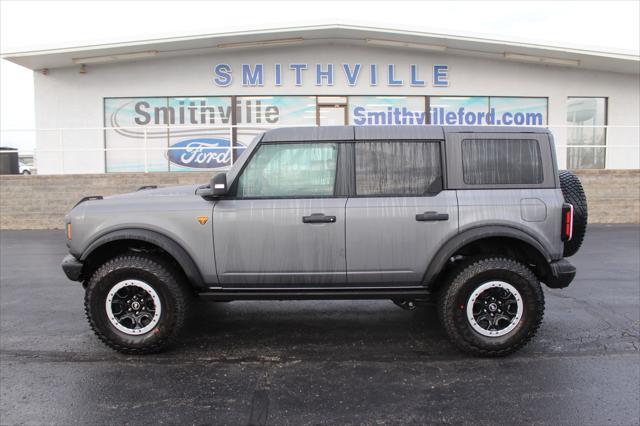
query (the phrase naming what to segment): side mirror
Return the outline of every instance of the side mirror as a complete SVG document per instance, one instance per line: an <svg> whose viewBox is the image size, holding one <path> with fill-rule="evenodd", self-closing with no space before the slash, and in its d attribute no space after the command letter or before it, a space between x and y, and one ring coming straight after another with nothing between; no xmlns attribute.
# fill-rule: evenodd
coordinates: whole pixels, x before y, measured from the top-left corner
<svg viewBox="0 0 640 426"><path fill-rule="evenodd" d="M211 189L213 197L218 197L226 195L228 189L227 184L226 173L219 173L212 178L210 184Z"/></svg>
<svg viewBox="0 0 640 426"><path fill-rule="evenodd" d="M214 198L224 196L227 192L226 173L219 173L212 178L209 185L204 185L196 189L196 195L206 198Z"/></svg>

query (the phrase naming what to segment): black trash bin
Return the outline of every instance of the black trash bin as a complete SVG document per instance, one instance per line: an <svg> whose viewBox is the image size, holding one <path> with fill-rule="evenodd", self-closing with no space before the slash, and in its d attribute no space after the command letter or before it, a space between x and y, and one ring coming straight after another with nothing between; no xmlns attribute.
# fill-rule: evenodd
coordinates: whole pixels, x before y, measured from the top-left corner
<svg viewBox="0 0 640 426"><path fill-rule="evenodd" d="M18 150L14 148L6 147L0 147L0 174L19 174L19 161Z"/></svg>

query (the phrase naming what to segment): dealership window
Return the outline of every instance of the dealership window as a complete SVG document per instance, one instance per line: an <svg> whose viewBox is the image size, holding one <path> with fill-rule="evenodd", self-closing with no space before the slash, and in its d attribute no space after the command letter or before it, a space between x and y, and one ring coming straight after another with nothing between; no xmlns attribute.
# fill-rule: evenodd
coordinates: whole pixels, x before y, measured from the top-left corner
<svg viewBox="0 0 640 426"><path fill-rule="evenodd" d="M465 184L474 185L515 184L537 184L543 182L543 170L540 149L537 140L501 139L467 139L462 141L463 180Z"/></svg>
<svg viewBox="0 0 640 426"><path fill-rule="evenodd" d="M316 96L243 96L236 98L236 113L235 122L240 126L237 132L236 139L241 148L237 154L241 154L242 146L248 146L258 135L271 128L279 126L312 126L316 124Z"/></svg>
<svg viewBox="0 0 640 426"><path fill-rule="evenodd" d="M166 97L157 98L113 98L105 99L104 104L105 142L106 172L144 172L146 164L146 171L168 171L168 162L164 151L168 147L167 132L166 126L156 125L145 132L143 123L150 122L154 119L154 111L160 111L168 106ZM145 148L148 153L145 158ZM143 115L148 113L149 117Z"/></svg>
<svg viewBox="0 0 640 426"><path fill-rule="evenodd" d="M541 126L546 125L547 121L548 98L508 97L447 96L445 97L429 97L430 124L445 125L502 125Z"/></svg>
<svg viewBox="0 0 640 426"><path fill-rule="evenodd" d="M229 129L213 129L212 126L223 126L231 124L231 97L141 97L139 98L105 98L104 105L106 172L127 172L186 171L228 167L231 163L229 148L231 144Z"/></svg>
<svg viewBox="0 0 640 426"><path fill-rule="evenodd" d="M429 103L431 124L442 125L478 125L477 120L480 114L486 115L489 109L489 97L455 96L447 96L445 97L429 97Z"/></svg>
<svg viewBox="0 0 640 426"><path fill-rule="evenodd" d="M349 123L355 125L419 125L428 124L428 118L425 113L426 109L425 96L350 96L348 100L349 106Z"/></svg>
<svg viewBox="0 0 640 426"><path fill-rule="evenodd" d="M106 172L187 171L227 168L231 166L257 136L270 128L286 126L306 126L340 124L347 122L354 125L414 125L429 124L452 125L545 125L547 121L547 98L470 96L444 96L438 97L385 95L381 96L194 96L125 98L105 98L104 103ZM589 122L602 123L606 114L605 98L570 98L568 120L571 124L580 123L581 128L572 130L570 145L604 145L604 130L589 127ZM604 148L595 147L569 148L569 167L604 167ZM589 116L596 119L584 122L585 108L591 108Z"/></svg>
<svg viewBox="0 0 640 426"><path fill-rule="evenodd" d="M231 97L170 97L167 104L176 115L175 121L177 125L168 127L168 136L170 149L166 152L170 171L194 171L214 167L229 167L232 161L230 129L223 127L232 123Z"/></svg>
<svg viewBox="0 0 640 426"><path fill-rule="evenodd" d="M316 96L263 96L227 97L193 96L180 97L104 98L106 165L106 172L183 171L194 171L230 167L257 135L273 127L291 125L316 125ZM232 129L233 122L241 126L239 130Z"/></svg>
<svg viewBox="0 0 640 426"><path fill-rule="evenodd" d="M489 110L495 114L496 124L509 125L542 126L547 124L547 113L548 103L547 98L508 97L490 97L489 102Z"/></svg>
<svg viewBox="0 0 640 426"><path fill-rule="evenodd" d="M568 126L567 133L567 167L571 169L593 169L604 168L606 163L606 134L607 114L607 99L592 97L570 97L567 101L567 122ZM577 145L575 148L570 145Z"/></svg>
<svg viewBox="0 0 640 426"><path fill-rule="evenodd" d="M337 145L335 143L269 144L261 145L238 180L237 196L245 198L280 197L307 197L332 196L334 192L337 158Z"/></svg>
<svg viewBox="0 0 640 426"><path fill-rule="evenodd" d="M412 141L408 142L396 141L386 142L356 142L355 150L356 193L360 196L379 196L383 195L420 196L429 193L432 185L441 175L440 150L438 142L424 142Z"/></svg>

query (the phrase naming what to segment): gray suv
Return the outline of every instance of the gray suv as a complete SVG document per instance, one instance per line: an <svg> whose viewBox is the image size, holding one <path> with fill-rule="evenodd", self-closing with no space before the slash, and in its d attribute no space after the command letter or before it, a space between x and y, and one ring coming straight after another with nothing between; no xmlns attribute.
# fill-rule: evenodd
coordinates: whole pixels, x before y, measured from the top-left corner
<svg viewBox="0 0 640 426"><path fill-rule="evenodd" d="M85 307L90 325L101 340L121 353L155 353L170 344L179 334L195 296L216 301L306 299L390 299L405 309L436 303L442 325L453 343L464 351L483 356L503 356L525 345L535 334L543 319L544 299L541 282L554 289L568 286L576 270L565 258L578 251L586 229L586 200L580 182L572 173L557 170L552 134L547 129L500 127L380 126L364 127L343 126L337 127L287 128L268 131L249 146L227 173L216 174L208 185L161 188L145 187L133 193L108 197L94 196L84 198L65 216L69 253L61 264L69 279L82 282L86 290Z"/></svg>

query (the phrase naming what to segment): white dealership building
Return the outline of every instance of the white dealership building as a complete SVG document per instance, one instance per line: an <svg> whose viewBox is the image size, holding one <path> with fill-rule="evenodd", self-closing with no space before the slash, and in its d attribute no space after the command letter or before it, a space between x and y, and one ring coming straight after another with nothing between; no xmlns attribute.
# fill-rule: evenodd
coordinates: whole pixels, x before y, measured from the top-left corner
<svg viewBox="0 0 640 426"><path fill-rule="evenodd" d="M483 38L459 34L440 34L344 25L326 25L189 36L4 54L5 59L34 70L36 121L36 160L39 174L168 171L184 171L227 168L255 136L265 128L283 126L348 124L361 125L416 124L470 125L479 124L545 126L554 132L560 168L640 169L640 60L636 54Z"/></svg>

